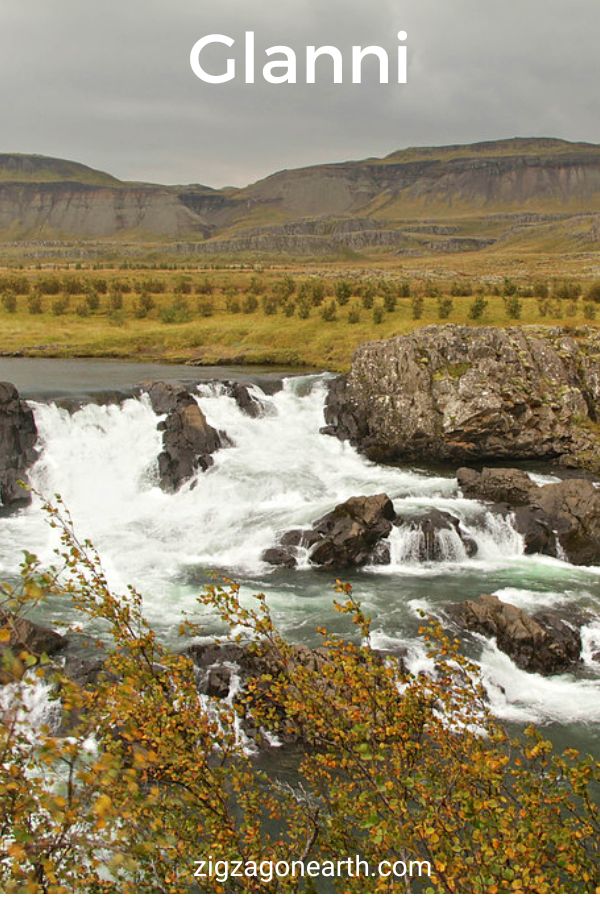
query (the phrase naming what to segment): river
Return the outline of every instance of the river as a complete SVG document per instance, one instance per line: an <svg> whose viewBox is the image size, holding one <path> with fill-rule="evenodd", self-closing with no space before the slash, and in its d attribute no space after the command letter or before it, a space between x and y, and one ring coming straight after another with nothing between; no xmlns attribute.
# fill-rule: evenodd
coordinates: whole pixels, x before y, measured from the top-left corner
<svg viewBox="0 0 600 900"><path fill-rule="evenodd" d="M184 614L196 616L209 635L219 630L219 623L193 600L216 572L240 580L245 601L264 591L281 630L294 641L314 642L316 626L328 626L343 634L348 623L333 611L332 575L301 566L296 570L273 570L260 557L284 530L306 527L341 501L358 494L389 493L398 513L434 507L455 514L480 547L475 558L467 558L460 543L448 539L442 563L419 563L413 536L396 528L391 535L392 564L351 574L355 593L372 616L376 646L404 649L414 670L429 664L417 634L420 609L441 613L451 602L493 593L529 611L576 602L593 612L595 621L584 629L583 661L577 673L547 678L519 670L491 641L474 635L467 642L468 652L479 661L492 707L497 715L516 726L536 721L561 747L570 744L593 750L600 733L600 664L593 658L600 648L600 568L582 568L543 556L524 556L522 539L502 517L490 514L481 503L461 497L451 472L379 465L368 462L351 447L321 433L327 374L287 375L262 369L198 368L105 361L1 359L0 379L14 382L33 407L40 438L41 457L29 474L32 485L48 498L59 491L71 512L79 537L90 537L99 551L112 587L123 590L130 582L142 591L147 617L167 642L178 643L177 628ZM88 402L108 391L127 392L145 378L183 380L195 389L210 424L227 432L235 446L216 452L214 467L174 495L164 494L156 484L156 459L161 449L159 421L146 398L130 398L111 403ZM7 577L16 572L22 548L51 561L57 535L47 527L38 500L30 507L3 519L0 534L0 566ZM221 379L251 381L267 412L252 420L218 386ZM553 476L530 472L540 483Z"/></svg>

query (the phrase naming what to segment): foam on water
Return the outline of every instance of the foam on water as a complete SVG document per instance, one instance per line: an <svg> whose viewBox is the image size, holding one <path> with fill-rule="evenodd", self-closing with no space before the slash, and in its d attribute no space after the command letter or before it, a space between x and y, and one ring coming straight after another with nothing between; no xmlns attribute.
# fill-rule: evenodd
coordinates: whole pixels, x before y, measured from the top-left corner
<svg viewBox="0 0 600 900"><path fill-rule="evenodd" d="M477 541L478 553L470 559L454 530L443 531L438 537L440 562L420 562L420 533L396 527L390 537L392 565L375 567L355 577L361 599L377 619L378 630L404 643L415 666L426 664L409 605L412 600L422 609L434 597L431 609L440 611L446 602L490 590L529 609L560 604L568 592L570 601L586 603L600 595L600 569L579 569L560 560L524 556L523 540L506 518L457 493L456 479L370 463L348 444L321 434L326 378L307 376L286 380L281 391L266 398L258 387L252 390L265 404L267 414L255 420L245 415L219 385L200 386L197 394L210 424L227 432L235 446L215 453L215 465L173 496L157 488L157 457L161 449L160 420L144 397L109 406L88 405L72 414L52 404L33 404L42 453L30 474L31 484L47 497L60 493L72 515L78 535L91 538L100 553L111 584L119 591L132 582L144 593L147 616L161 628L175 627L207 579L206 572L222 570L250 583L243 596L264 589L284 628L297 639L308 640L325 616L331 578L307 571L308 560L298 572L276 573L261 561L262 553L286 530L306 527L351 495L389 493L399 515L435 508L457 517L464 532ZM600 721L600 680L552 679L552 691L542 689L549 682L520 672L497 650L487 647L483 657L496 707L505 714L573 718L581 699L582 719ZM56 541L36 500L25 512L4 519L0 535L0 565L9 573L17 570L19 549L26 548L49 560ZM584 658L593 672L597 626L589 626ZM493 695L495 683L506 691Z"/></svg>

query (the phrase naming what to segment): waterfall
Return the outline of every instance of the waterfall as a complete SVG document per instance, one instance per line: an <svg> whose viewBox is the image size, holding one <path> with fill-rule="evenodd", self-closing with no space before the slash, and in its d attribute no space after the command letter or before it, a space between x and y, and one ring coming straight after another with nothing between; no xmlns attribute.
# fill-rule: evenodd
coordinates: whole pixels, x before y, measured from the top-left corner
<svg viewBox="0 0 600 900"><path fill-rule="evenodd" d="M436 560L443 562L460 562L468 559L467 551L460 537L454 529L450 528L441 529L436 532L432 543L420 528L405 525L394 528L389 538L391 563L396 566L405 563L416 563Z"/></svg>
<svg viewBox="0 0 600 900"><path fill-rule="evenodd" d="M264 405L265 415L253 420L219 384L198 385L197 398L210 424L226 432L234 445L214 453L214 466L175 494L164 494L157 485L157 459L162 447L160 420L144 396L105 406L89 404L72 413L52 403L32 403L39 433L40 457L28 475L32 485L46 497L61 493L80 537L89 537L100 552L109 582L118 591L133 583L143 593L146 615L162 635L174 635L183 613L204 615L193 601L213 572L229 574L244 586L243 600L264 591L279 624L293 640L312 641L317 626L348 627L332 610L330 592L336 573L311 572L306 551L302 554L298 571L275 571L260 559L284 531L306 528L351 496L387 493L402 518L438 510L459 520L461 532L476 542L478 552L471 558L454 527L442 527L426 536L414 523L395 526L388 538L391 563L352 574L355 592L374 616L378 632L408 645L416 659L421 652L414 636L412 604L437 610L452 601L489 593L528 598L538 608L557 606L564 595L583 604L599 604L598 569L581 569L551 558L525 556L523 541L509 517L491 512L483 503L459 496L455 479L417 470L372 464L348 444L320 433L328 379L320 375L285 379L280 390L268 397L256 386L250 390ZM492 701L503 715L565 718L576 714L567 701L568 690L580 691L588 719L600 720L597 699L599 683L564 677L554 693L541 689L549 681L519 672L490 644L482 659ZM44 562L52 561L58 535L48 528L38 499L29 508L4 519L0 535L0 568L7 576L17 572L22 548L37 553ZM598 624L591 624L585 634L584 661L597 676ZM46 698L37 688L32 695L33 717L46 714ZM216 630L216 622L206 618L208 635Z"/></svg>

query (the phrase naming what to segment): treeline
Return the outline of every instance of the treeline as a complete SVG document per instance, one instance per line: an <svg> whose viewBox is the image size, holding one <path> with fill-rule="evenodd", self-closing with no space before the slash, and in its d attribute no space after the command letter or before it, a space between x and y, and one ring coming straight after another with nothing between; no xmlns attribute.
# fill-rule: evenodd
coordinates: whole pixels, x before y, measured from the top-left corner
<svg viewBox="0 0 600 900"><path fill-rule="evenodd" d="M450 319L459 303L461 312L474 322L482 319L492 298L503 298L506 317L517 320L522 317L524 300L535 300L539 317L563 318L576 316L581 311L587 320L596 319L596 306L600 301L600 281L584 287L580 282L567 279L520 284L509 278L494 284L459 280L444 284L420 280L399 280L392 278L324 278L313 276L297 279L289 275L275 279L256 274L215 278L185 274L169 277L155 275L136 278L117 276L86 276L70 272L61 274L50 273L31 277L20 273L0 274L0 301L5 312L14 313L23 307L18 298L24 298L27 311L33 315L48 313L58 316L73 314L83 318L96 314L108 315L117 325L129 317L144 319L154 313L163 324L184 323L197 316L209 317L217 313L279 315L304 319L319 315L325 323L343 319L352 325L368 317L377 325L402 305L414 320L422 319L428 299L428 313L441 321Z"/></svg>

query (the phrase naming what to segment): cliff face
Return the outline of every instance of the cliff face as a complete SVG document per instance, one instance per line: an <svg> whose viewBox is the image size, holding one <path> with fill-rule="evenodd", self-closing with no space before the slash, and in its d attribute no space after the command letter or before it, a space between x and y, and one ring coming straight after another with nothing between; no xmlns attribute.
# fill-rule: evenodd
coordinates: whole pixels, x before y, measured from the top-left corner
<svg viewBox="0 0 600 900"><path fill-rule="evenodd" d="M280 173L247 189L244 194L253 201L278 205L296 215L311 216L319 214L337 215L366 209L376 202L378 214L404 209L407 213L458 208L467 211L542 208L548 211L571 206L600 210L600 148L591 151L534 157L520 155L488 157L411 161L396 163L369 162L344 164Z"/></svg>
<svg viewBox="0 0 600 900"><path fill-rule="evenodd" d="M406 336L365 344L356 351L349 376L336 380L330 390L326 411L328 432L349 440L373 460L389 462L434 460L562 459L564 464L596 465L594 425L600 415L600 337L595 329L582 329L576 336L558 328L499 328L446 325L426 327Z"/></svg>
<svg viewBox="0 0 600 900"><path fill-rule="evenodd" d="M509 216L535 213L549 219L600 212L600 146L545 140L516 140L478 145L402 151L386 158L311 167L277 173L244 189L213 190L199 185L177 187L121 182L107 174L67 161L0 153L0 240L101 239L122 236L126 238L206 241L206 252L275 251L305 252L334 251L341 246L353 249L383 245L409 252L425 249L477 249L480 245L477 230L458 234L445 244L430 243L445 222L504 213ZM598 240L596 224L582 239L593 243ZM419 227L424 237L413 241ZM321 230L314 222L327 223Z"/></svg>
<svg viewBox="0 0 600 900"><path fill-rule="evenodd" d="M109 188L82 184L53 182L48 184L25 183L21 184L0 184L0 231L17 240L24 237L50 238L65 237L78 237L84 239L105 238L120 233L151 237L175 238L183 234L193 234L201 238L208 236L210 230L201 216L189 209L179 201L177 195L165 189L138 187Z"/></svg>

